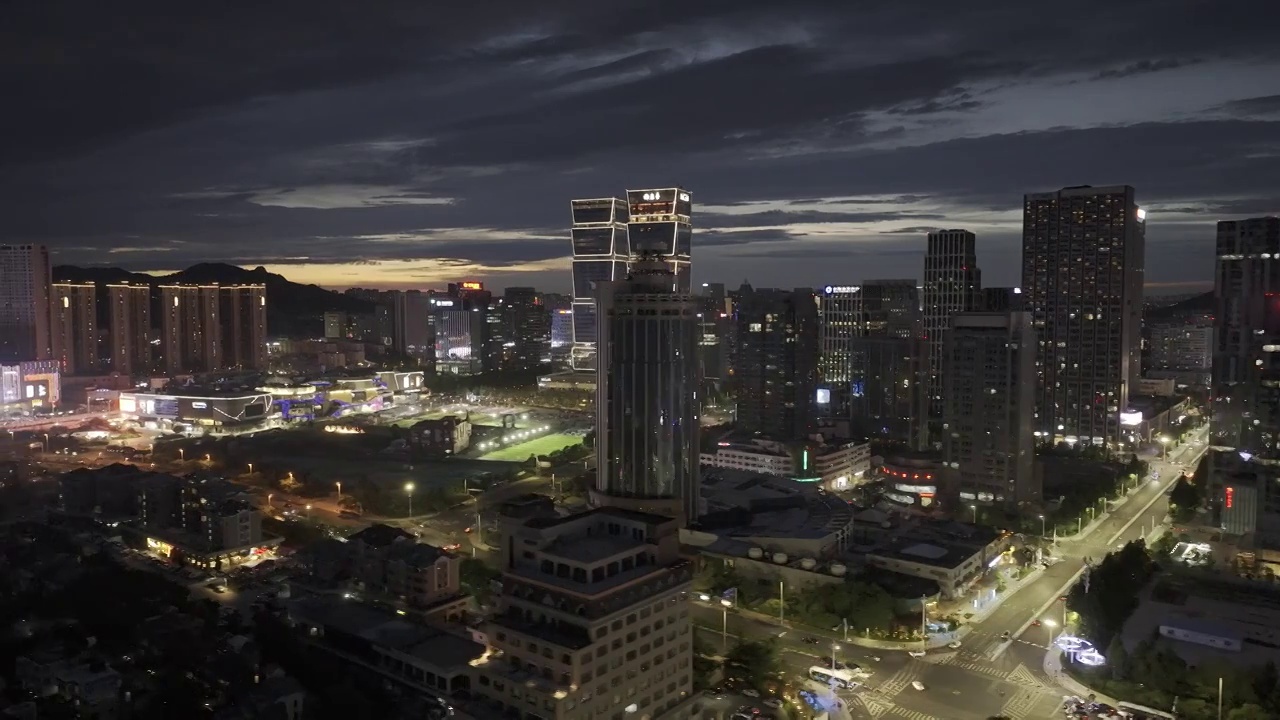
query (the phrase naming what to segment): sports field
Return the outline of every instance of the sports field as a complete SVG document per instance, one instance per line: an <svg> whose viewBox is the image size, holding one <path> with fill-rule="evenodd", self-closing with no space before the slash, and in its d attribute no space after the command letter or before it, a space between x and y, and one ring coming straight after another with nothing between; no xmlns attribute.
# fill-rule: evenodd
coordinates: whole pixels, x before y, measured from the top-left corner
<svg viewBox="0 0 1280 720"><path fill-rule="evenodd" d="M481 456L481 460L513 461L517 462L526 460L531 455L546 455L565 447L582 443L582 436L554 433L532 439L526 442L502 448Z"/></svg>

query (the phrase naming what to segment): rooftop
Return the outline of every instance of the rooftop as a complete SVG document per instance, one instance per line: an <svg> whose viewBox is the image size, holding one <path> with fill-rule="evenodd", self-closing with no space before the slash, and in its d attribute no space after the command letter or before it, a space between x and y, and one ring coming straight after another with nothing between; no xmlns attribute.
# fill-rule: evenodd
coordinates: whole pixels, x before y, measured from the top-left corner
<svg viewBox="0 0 1280 720"><path fill-rule="evenodd" d="M610 517L653 525L657 525L672 522L671 518L659 515L613 507L600 507L580 513L561 517L534 518L526 522L526 526L533 529L548 529L576 522L595 517Z"/></svg>
<svg viewBox="0 0 1280 720"><path fill-rule="evenodd" d="M440 629L410 621L400 616L351 601L314 596L308 596L289 603L290 615L309 622L366 640L376 646L411 656L444 672L465 670L471 661L483 654L485 648L469 639L452 634Z"/></svg>
<svg viewBox="0 0 1280 720"><path fill-rule="evenodd" d="M352 542L359 542L372 547L384 548L399 540L405 539L414 540L413 535L399 528L377 522L360 531L349 536L348 540Z"/></svg>

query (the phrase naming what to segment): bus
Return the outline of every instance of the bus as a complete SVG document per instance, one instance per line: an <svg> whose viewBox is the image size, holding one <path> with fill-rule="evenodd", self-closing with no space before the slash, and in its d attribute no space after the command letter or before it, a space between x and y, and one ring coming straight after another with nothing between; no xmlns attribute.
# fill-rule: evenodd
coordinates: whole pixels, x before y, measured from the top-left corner
<svg viewBox="0 0 1280 720"><path fill-rule="evenodd" d="M811 666L808 673L810 678L815 681L840 688L847 689L855 687L859 684L852 673L847 670L835 670L822 666Z"/></svg>
<svg viewBox="0 0 1280 720"><path fill-rule="evenodd" d="M1177 720L1177 716L1172 713L1128 702L1118 702L1116 708L1135 720Z"/></svg>

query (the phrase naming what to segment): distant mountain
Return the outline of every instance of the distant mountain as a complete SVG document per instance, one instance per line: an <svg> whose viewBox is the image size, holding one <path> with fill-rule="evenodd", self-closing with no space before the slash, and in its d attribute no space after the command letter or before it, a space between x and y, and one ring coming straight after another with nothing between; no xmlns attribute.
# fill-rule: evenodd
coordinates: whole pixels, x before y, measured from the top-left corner
<svg viewBox="0 0 1280 720"><path fill-rule="evenodd" d="M56 266L51 273L56 281L103 284L127 282L155 286L174 283L223 284L262 284L266 285L268 333L273 336L314 337L323 335L323 313L329 312L368 313L374 310L373 303L316 286L291 282L282 275L271 273L260 266L251 270L232 265L219 263L202 263L173 274L158 276L132 272L117 268Z"/></svg>
<svg viewBox="0 0 1280 720"><path fill-rule="evenodd" d="M1149 324L1179 320L1183 320L1194 316L1212 313L1213 307L1214 293L1209 291L1175 303L1161 307L1150 309L1144 313L1144 323Z"/></svg>

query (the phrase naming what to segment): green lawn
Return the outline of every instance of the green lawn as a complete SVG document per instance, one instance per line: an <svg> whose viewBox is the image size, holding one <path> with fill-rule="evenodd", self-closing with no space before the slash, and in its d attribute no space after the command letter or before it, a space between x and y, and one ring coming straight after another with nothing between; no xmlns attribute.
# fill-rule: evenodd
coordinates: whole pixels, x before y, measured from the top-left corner
<svg viewBox="0 0 1280 720"><path fill-rule="evenodd" d="M524 461L531 455L545 455L569 446L582 443L582 438L578 436L565 434L553 433L517 445L509 446L481 456L482 460L515 461Z"/></svg>

